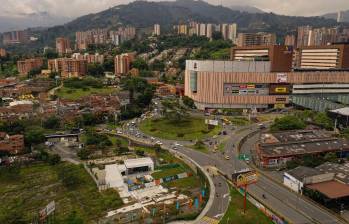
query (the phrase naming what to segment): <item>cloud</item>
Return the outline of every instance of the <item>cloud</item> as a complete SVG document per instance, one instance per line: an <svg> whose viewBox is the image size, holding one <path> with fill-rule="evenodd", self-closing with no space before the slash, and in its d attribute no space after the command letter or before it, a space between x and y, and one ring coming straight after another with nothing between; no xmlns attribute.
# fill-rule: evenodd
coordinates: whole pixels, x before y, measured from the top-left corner
<svg viewBox="0 0 349 224"><path fill-rule="evenodd" d="M5 15L16 15L43 12L49 12L50 14L62 16L76 17L90 13L98 12L113 6L130 2L130 0L97 0L93 1L89 0L0 0L1 5L0 14ZM279 14L292 15L308 16L321 15L328 12L335 12L341 10L349 9L349 0L268 0L206 0L212 4L237 5L245 5L254 6L268 12L274 12Z"/></svg>

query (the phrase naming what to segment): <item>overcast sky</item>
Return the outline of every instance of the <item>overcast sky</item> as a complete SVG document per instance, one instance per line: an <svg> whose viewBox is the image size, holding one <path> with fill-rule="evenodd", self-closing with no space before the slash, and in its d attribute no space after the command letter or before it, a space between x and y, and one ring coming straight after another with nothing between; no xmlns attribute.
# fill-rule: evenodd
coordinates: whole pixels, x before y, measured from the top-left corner
<svg viewBox="0 0 349 224"><path fill-rule="evenodd" d="M26 13L47 12L51 14L72 17L76 17L90 13L101 11L108 8L116 5L130 2L132 0L0 0L1 7L0 8L0 15L10 15ZM206 0L209 2L215 4L219 4L222 2L226 5L245 5L254 6L268 12L274 12L279 14L292 15L306 16L321 15L330 12L335 12L339 10L349 10L349 0Z"/></svg>

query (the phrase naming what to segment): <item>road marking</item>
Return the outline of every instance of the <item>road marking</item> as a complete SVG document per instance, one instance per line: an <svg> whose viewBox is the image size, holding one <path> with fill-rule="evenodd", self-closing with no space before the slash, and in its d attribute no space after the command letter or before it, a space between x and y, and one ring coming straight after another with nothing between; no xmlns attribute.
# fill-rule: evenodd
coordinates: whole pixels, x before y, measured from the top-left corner
<svg viewBox="0 0 349 224"><path fill-rule="evenodd" d="M200 220L198 224L217 224L220 222L217 220L206 216Z"/></svg>
<svg viewBox="0 0 349 224"><path fill-rule="evenodd" d="M219 218L223 216L225 214L223 213L219 214L218 214L213 217L215 218Z"/></svg>

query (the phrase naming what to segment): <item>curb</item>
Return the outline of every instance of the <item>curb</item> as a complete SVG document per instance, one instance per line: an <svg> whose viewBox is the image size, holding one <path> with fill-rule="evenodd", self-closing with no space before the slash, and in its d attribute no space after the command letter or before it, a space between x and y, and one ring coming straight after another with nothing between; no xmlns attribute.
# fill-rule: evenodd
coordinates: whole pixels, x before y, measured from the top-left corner
<svg viewBox="0 0 349 224"><path fill-rule="evenodd" d="M199 223L199 222L207 213L211 207L212 207L215 193L215 187L212 179L203 167L202 167L195 161L191 159L191 158L180 152L172 150L172 149L161 146L161 148L168 151L172 154L176 154L181 156L185 158L192 163L203 172L207 179L209 183L210 187L210 194L209 199L206 204L205 208L204 208L196 219L192 221L179 221L169 222L172 224L194 224ZM114 134L114 135L126 138L132 141L151 146L153 144L146 142L144 142L129 136L122 134Z"/></svg>

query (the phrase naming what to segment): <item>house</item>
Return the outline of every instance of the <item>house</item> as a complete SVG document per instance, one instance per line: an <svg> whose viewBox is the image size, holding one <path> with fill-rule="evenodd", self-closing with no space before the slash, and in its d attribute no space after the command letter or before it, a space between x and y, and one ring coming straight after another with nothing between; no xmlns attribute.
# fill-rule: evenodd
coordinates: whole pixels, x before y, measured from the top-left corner
<svg viewBox="0 0 349 224"><path fill-rule="evenodd" d="M24 136L22 135L10 135L4 132L0 132L0 152L5 152L14 155L21 153L24 151Z"/></svg>

